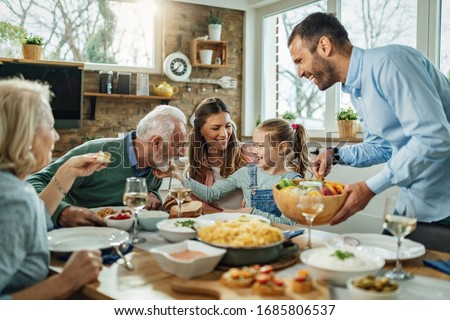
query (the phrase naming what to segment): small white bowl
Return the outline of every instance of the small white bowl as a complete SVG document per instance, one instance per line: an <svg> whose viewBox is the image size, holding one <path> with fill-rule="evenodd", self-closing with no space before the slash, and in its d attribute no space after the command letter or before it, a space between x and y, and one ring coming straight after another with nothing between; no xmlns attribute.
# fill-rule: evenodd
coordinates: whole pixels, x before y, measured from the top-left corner
<svg viewBox="0 0 450 320"><path fill-rule="evenodd" d="M212 225L216 222L207 219L189 218L177 218L175 219L164 220L157 223L156 226L158 229L161 236L170 242L179 242L185 240L191 239L196 237L197 233L195 229L199 230L201 228L208 225ZM188 227L184 227L180 224L187 221L194 221L193 227L196 229Z"/></svg>
<svg viewBox="0 0 450 320"><path fill-rule="evenodd" d="M332 255L339 249L333 249L324 247L307 250L302 252L300 256L301 260L307 267L310 271L313 278L326 280L335 285L345 286L348 279L352 277L361 276L370 273L375 274L384 266L385 262L383 259L375 255L359 251L353 248L346 248L345 251L352 253L355 257L348 259L341 260Z"/></svg>
<svg viewBox="0 0 450 320"><path fill-rule="evenodd" d="M355 286L353 282L355 280L359 280L364 277L359 276L357 277L353 277L348 279L346 284L349 294L352 299L359 300L393 300L398 299L401 292L400 286L397 281L392 280L388 280L395 283L399 286L393 291L377 291L369 290L361 288Z"/></svg>
<svg viewBox="0 0 450 320"><path fill-rule="evenodd" d="M226 250L208 245L198 241L190 240L185 240L185 241L173 244L166 245L151 249L150 251L163 271L174 274L180 278L189 279L207 274L213 271L226 252ZM182 259L173 257L170 253L179 253L187 250L192 251L198 251L207 255L190 259Z"/></svg>
<svg viewBox="0 0 450 320"><path fill-rule="evenodd" d="M144 209L138 212L138 219L139 223L142 227L144 229L148 231L156 231L157 229L156 224L160 221L168 219L169 215L170 214L164 211L152 210L149 211Z"/></svg>
<svg viewBox="0 0 450 320"><path fill-rule="evenodd" d="M130 229L133 225L134 220L132 215L131 217L131 214L128 219L124 219L118 220L110 219L113 217L115 217L121 213L117 213L117 214L106 216L104 219L108 227L114 228L126 231Z"/></svg>

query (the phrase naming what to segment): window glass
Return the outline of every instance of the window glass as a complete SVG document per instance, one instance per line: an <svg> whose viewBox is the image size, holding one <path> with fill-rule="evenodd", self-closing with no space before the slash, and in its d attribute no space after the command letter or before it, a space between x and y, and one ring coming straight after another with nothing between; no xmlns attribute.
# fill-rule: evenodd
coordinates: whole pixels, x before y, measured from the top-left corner
<svg viewBox="0 0 450 320"><path fill-rule="evenodd" d="M442 3L441 29L441 39L440 62L440 69L450 80L450 40L449 42L450 36L450 0L443 0Z"/></svg>
<svg viewBox="0 0 450 320"><path fill-rule="evenodd" d="M287 44L288 37L295 26L310 14L317 11L326 12L326 1L318 1L265 18L267 23L265 24L275 26L276 34L276 47L267 50L273 50L272 54L276 54L276 68L266 72L276 72L275 83L266 81L265 86L271 86L276 86L276 93L275 102L278 117L287 116L287 112L293 114L296 122L301 123L308 129L324 129L325 93L321 91L312 83L306 79L298 77L296 67L291 58ZM271 89L268 87L266 91Z"/></svg>
<svg viewBox="0 0 450 320"><path fill-rule="evenodd" d="M115 0L108 1L100 0L96 1L74 0L69 1L49 0L26 0L22 1L10 0L0 0L0 21L9 23L16 26L24 27L27 33L41 36L45 39L44 59L53 60L74 61L113 64L127 66L151 68L155 68L155 22L154 15L158 9L155 2L150 0L131 1ZM21 58L20 45L15 48L9 48L9 56Z"/></svg>
<svg viewBox="0 0 450 320"><path fill-rule="evenodd" d="M349 34L349 38L353 45L366 49L392 44L398 44L416 47L417 29L417 2L409 0L341 0L341 22ZM341 92L341 106L346 107L351 104L349 95Z"/></svg>

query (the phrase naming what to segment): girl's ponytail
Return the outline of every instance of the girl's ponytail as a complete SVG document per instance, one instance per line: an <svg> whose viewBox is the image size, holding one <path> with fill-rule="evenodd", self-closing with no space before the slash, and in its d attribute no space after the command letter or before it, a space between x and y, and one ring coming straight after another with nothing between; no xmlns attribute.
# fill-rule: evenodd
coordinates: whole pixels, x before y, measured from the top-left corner
<svg viewBox="0 0 450 320"><path fill-rule="evenodd" d="M294 131L293 138L293 157L291 160L291 164L296 172L302 175L304 178L309 164L308 150L307 145L308 137L306 129L300 124L291 124Z"/></svg>

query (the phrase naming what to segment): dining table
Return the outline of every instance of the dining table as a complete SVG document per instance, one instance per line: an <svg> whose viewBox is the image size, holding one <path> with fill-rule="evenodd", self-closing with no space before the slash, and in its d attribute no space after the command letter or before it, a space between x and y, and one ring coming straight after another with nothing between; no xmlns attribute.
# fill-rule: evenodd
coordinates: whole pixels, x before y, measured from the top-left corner
<svg viewBox="0 0 450 320"><path fill-rule="evenodd" d="M211 295L192 293L181 293L173 290L172 284L181 280L177 277L162 270L155 259L148 250L169 243L156 232L152 232L140 230L140 235L146 239L144 243L135 245L132 251L126 255L131 261L135 269L131 271L126 268L122 259L103 267L96 282L86 285L75 295L77 299L107 299L130 300L172 300L176 299L193 300L215 299ZM426 250L425 254L418 257L402 261L403 268L414 275L413 279L402 282L402 292L399 298L411 300L420 299L438 300L450 298L450 275L438 271L423 264L423 259L442 260L450 260L450 254L431 250ZM291 265L277 271L278 276L286 278L292 278L297 270L306 267L299 259ZM328 238L337 236L337 234L318 230L312 230L313 247L322 246ZM330 299L350 299L346 288L328 284L330 292ZM52 253L50 264L51 273L61 273L64 263L60 258L59 253ZM307 235L304 233L290 240L302 248L306 245ZM216 268L212 273L204 277L217 279L225 271ZM278 228L294 230L302 229L302 226L291 226L275 224ZM390 261L385 265L385 269L393 268L395 264Z"/></svg>

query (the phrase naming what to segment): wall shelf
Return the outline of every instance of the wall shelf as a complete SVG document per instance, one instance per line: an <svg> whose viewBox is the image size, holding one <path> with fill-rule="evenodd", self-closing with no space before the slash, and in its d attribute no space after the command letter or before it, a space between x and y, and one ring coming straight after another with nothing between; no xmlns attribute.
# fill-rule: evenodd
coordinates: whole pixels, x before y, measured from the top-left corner
<svg viewBox="0 0 450 320"><path fill-rule="evenodd" d="M208 40L204 41L196 39L192 39L190 47L190 54L191 64L193 67L214 68L223 68L227 67L227 53L228 43L225 41L216 41ZM200 50L205 49L213 50L213 54L212 59L213 64L201 64L200 59ZM221 64L215 64L216 58L220 59Z"/></svg>
<svg viewBox="0 0 450 320"><path fill-rule="evenodd" d="M110 94L91 92L84 92L84 96L90 98L90 115L89 120L95 120L95 116L96 102L97 98L122 99L128 99L151 100L156 100L161 101L161 104L167 105L170 100L175 100L178 98L174 96L171 97L155 96L133 95L129 94Z"/></svg>

